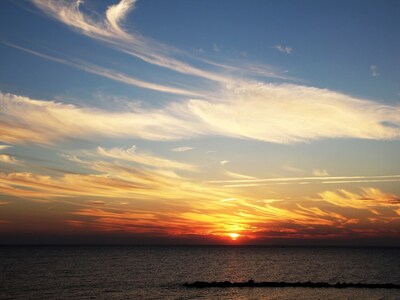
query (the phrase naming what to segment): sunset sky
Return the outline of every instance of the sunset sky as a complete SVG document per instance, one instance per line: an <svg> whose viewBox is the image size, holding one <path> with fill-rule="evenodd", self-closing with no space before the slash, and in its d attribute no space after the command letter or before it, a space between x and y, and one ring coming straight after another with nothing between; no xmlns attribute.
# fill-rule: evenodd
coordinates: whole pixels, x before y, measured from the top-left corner
<svg viewBox="0 0 400 300"><path fill-rule="evenodd" d="M67 1L45 0L19 1L0 1L0 243L103 243L350 244L400 245L400 1L351 1L227 0L186 1L182 0L84 0Z"/></svg>

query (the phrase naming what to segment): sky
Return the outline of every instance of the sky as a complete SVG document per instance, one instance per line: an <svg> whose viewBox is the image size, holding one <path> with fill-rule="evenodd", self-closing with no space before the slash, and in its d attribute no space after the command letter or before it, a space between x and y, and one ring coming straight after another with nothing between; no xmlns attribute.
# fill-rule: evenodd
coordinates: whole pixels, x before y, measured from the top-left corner
<svg viewBox="0 0 400 300"><path fill-rule="evenodd" d="M113 0L108 1L4 0L0 5L0 243L88 243L177 244L343 245L400 246L400 1L319 1L313 0L291 1L253 1Z"/></svg>

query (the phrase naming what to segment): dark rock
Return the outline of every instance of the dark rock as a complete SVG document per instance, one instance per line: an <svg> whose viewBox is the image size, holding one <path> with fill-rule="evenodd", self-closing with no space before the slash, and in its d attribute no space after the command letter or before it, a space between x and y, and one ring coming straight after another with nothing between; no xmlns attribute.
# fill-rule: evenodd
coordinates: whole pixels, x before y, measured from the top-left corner
<svg viewBox="0 0 400 300"><path fill-rule="evenodd" d="M388 283L380 284L357 283L353 283L339 282L332 284L325 282L309 282L311 281L303 282L256 282L252 279L245 282L232 282L228 281L218 282L210 282L196 281L192 283L184 283L183 286L191 288L205 288L216 287L220 288L239 287L293 287L316 288L367 288L374 289L378 288L385 289L400 289L400 285Z"/></svg>

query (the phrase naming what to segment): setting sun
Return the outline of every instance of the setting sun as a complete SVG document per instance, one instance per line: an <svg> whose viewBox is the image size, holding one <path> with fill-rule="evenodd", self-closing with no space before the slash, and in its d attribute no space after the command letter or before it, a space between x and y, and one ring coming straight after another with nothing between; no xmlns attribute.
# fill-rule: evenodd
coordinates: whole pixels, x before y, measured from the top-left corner
<svg viewBox="0 0 400 300"><path fill-rule="evenodd" d="M232 240L236 240L240 235L237 233L230 233L228 234L229 236Z"/></svg>

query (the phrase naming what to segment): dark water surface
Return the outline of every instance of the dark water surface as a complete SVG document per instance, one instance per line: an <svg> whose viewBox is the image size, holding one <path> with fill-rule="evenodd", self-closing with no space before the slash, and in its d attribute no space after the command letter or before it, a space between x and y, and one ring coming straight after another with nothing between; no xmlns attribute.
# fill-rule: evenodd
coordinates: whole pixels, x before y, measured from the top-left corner
<svg viewBox="0 0 400 300"><path fill-rule="evenodd" d="M6 246L0 248L0 299L7 299L91 299L256 299L400 299L400 290L370 289L354 289L270 288L225 288L193 289L182 287L183 283L199 280L204 281L246 281L250 279L257 281L309 281L334 283L338 282L387 283L400 284L400 248L371 248L277 247L244 247L202 246L198 247L140 246L42 246L16 247Z"/></svg>

